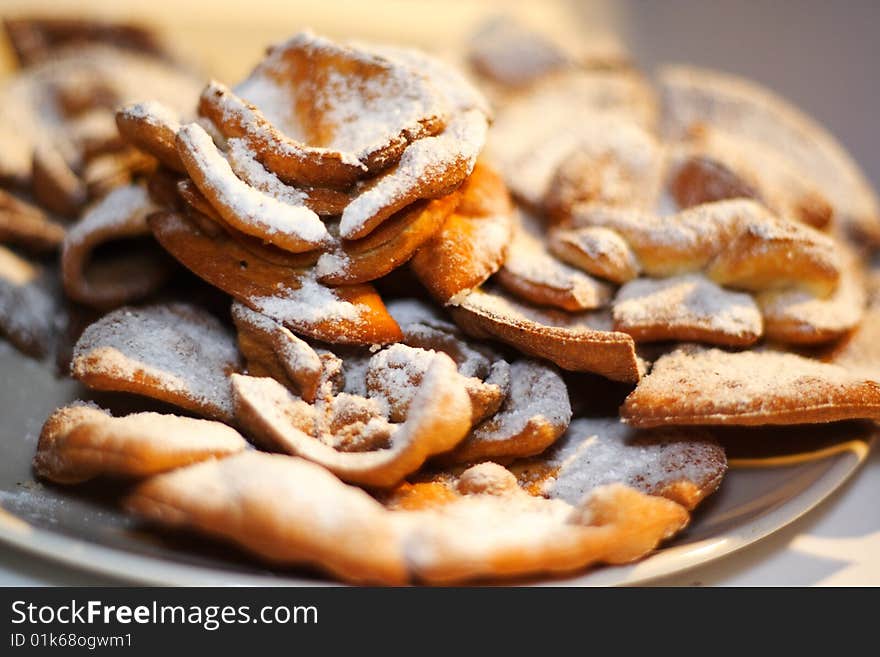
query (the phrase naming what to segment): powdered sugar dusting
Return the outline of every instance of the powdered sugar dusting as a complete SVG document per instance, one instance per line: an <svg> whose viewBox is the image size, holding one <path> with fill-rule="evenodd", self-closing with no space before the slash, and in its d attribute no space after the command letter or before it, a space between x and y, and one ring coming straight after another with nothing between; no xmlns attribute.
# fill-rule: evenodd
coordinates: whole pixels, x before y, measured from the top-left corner
<svg viewBox="0 0 880 657"><path fill-rule="evenodd" d="M125 107L122 111L128 116L135 119L140 119L154 125L162 125L167 126L176 132L180 125L180 115L174 110L162 103L154 100L149 100L132 104Z"/></svg>
<svg viewBox="0 0 880 657"><path fill-rule="evenodd" d="M246 140L239 138L229 138L227 142L227 158L234 173L250 186L273 197L279 201L294 206L304 206L307 196L305 192L282 182L276 175L267 170L258 162L254 153L247 144Z"/></svg>
<svg viewBox="0 0 880 657"><path fill-rule="evenodd" d="M382 44L357 44L362 48L376 53L427 77L435 88L443 95L451 109L458 111L478 109L488 117L491 113L488 101L478 89L455 67L438 58L416 49Z"/></svg>
<svg viewBox="0 0 880 657"><path fill-rule="evenodd" d="M535 554L554 544L564 545L585 529L568 523L573 511L572 506L560 500L549 500L526 495L506 495L476 494L462 496L449 503L429 509L394 512L389 516L405 539L404 546L407 562L417 569L429 571L438 564L454 564L481 565L486 572L493 572L492 564L500 555L521 554Z"/></svg>
<svg viewBox="0 0 880 657"><path fill-rule="evenodd" d="M315 270L316 276L320 277L344 275L348 271L351 264L351 260L348 255L340 251L341 252L328 252L321 254L315 266Z"/></svg>
<svg viewBox="0 0 880 657"><path fill-rule="evenodd" d="M671 339L680 331L698 330L722 335L757 338L762 332L762 317L756 304L750 295L726 290L697 273L664 279L636 279L624 285L619 291L613 303L612 313L617 329L627 332L643 328L664 327L664 339Z"/></svg>
<svg viewBox="0 0 880 657"><path fill-rule="evenodd" d="M436 357L436 352L407 346L402 344L394 344L378 352L370 359L366 374L367 393L383 405L386 415L391 421L400 422L407 416L412 401L417 393L425 375Z"/></svg>
<svg viewBox="0 0 880 657"><path fill-rule="evenodd" d="M64 243L64 248L69 249L80 243L97 230L105 230L134 221L142 221L146 229L145 219L147 215L159 209L151 200L145 188L137 185L127 185L116 188L85 212L81 220L72 226L67 232Z"/></svg>
<svg viewBox="0 0 880 657"><path fill-rule="evenodd" d="M302 160L312 155L326 155L333 153L342 163L366 173L367 168L354 154L337 152L329 149L303 143L278 132L273 123L268 120L256 105L247 102L235 95L224 85L212 80L202 93L202 98L213 98L219 104L218 109L224 122L230 122L240 125L252 139L267 144L280 155L298 160ZM287 91L262 78L254 81L252 89L245 89L249 94L270 107L282 108L288 106L289 100L278 100L279 96L286 99L288 95Z"/></svg>
<svg viewBox="0 0 880 657"><path fill-rule="evenodd" d="M348 321L357 323L363 321L363 313L367 310L338 297L333 289L320 284L313 275L303 276L299 289L285 288L277 296L267 297L258 297L251 300L258 311L282 323L289 319L300 322L315 323L329 321Z"/></svg>
<svg viewBox="0 0 880 657"><path fill-rule="evenodd" d="M248 78L236 87L236 93L258 107L267 120L293 139L309 146L340 153L344 162L354 165L398 139L400 134L418 134L422 120L445 114L444 101L422 73L362 49L340 45L309 32L303 32L275 47ZM320 69L320 77L309 78L308 66L317 66L323 57L358 64L347 68L343 74L334 62ZM297 108L303 105L320 110L299 115ZM289 78L299 84L283 84L278 82Z"/></svg>
<svg viewBox="0 0 880 657"><path fill-rule="evenodd" d="M253 231L266 234L270 242L275 234L291 235L308 242L319 244L329 238L329 233L318 215L303 205L291 205L250 186L235 175L229 163L221 154L206 131L197 123L190 123L180 129L178 136L180 142L188 147L188 152L204 178L204 185L208 187L209 196L216 196L219 202L230 209L244 224L253 224Z"/></svg>
<svg viewBox="0 0 880 657"><path fill-rule="evenodd" d="M144 394L152 396L149 383L138 383L145 378L154 379L162 390L190 399L201 409L216 409L219 416L232 417L232 404L227 375L237 366L239 357L234 338L214 317L193 306L177 303L141 308L124 308L111 312L87 328L75 345L71 368L74 378L97 377L133 384Z"/></svg>
<svg viewBox="0 0 880 657"><path fill-rule="evenodd" d="M368 220L385 208L409 196L419 189L447 176L449 170L461 166L465 171L465 177L471 173L486 139L488 124L485 114L478 110L469 110L453 117L442 134L415 141L406 148L397 166L354 199L344 210L340 222L340 235L345 238L356 234Z"/></svg>
<svg viewBox="0 0 880 657"><path fill-rule="evenodd" d="M514 465L514 472L538 465L543 470L556 473L539 487L543 494L576 505L594 488L619 482L649 494L662 494L666 486L680 482L689 482L706 494L717 486L727 467L723 449L704 432L699 430L671 429L659 432L640 432L625 425L617 418L581 419L573 421L565 435L556 442L548 452L534 459Z"/></svg>
<svg viewBox="0 0 880 657"><path fill-rule="evenodd" d="M412 325L422 324L450 331L457 331L456 327L435 307L421 300L413 298L391 299L387 304L388 311L405 332Z"/></svg>
<svg viewBox="0 0 880 657"><path fill-rule="evenodd" d="M560 433L569 423L572 413L566 385L557 372L551 367L537 361L519 360L510 365L510 390L499 412L474 430L468 440L475 442L506 440L523 432L529 424L557 427Z"/></svg>
<svg viewBox="0 0 880 657"><path fill-rule="evenodd" d="M630 423L642 426L683 423L771 424L827 420L831 412L833 419L877 417L880 407L880 388L877 383L863 379L842 367L793 354L768 350L731 353L715 349L686 347L659 358L650 373L627 399L622 409L623 417Z"/></svg>

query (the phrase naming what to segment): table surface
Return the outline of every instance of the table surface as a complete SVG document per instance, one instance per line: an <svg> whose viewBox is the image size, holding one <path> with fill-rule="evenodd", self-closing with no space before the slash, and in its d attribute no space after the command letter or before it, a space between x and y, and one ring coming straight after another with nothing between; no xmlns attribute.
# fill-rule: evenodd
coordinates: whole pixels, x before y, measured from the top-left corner
<svg viewBox="0 0 880 657"><path fill-rule="evenodd" d="M155 0L149 3L96 0L4 0L4 14L19 11L68 12L92 10L107 16L141 17L160 25L189 50L198 53L211 72L224 71L223 79L234 80L248 69L263 46L306 24L331 35L355 33L361 36L447 46L476 22L503 9L571 35L573 30L610 31L620 36L647 70L664 61L683 61L727 70L751 77L787 96L830 128L863 166L875 186L880 182L880 132L874 127L880 103L880 86L873 83L879 45L874 35L880 14L879 3L852 2L841 5L815 0L744 3L728 0L705 3L694 0L672 0L662 3L602 0L550 3L455 0L377 0L367 3L343 0L309 3L298 0L254 0L221 6L216 0L184 3ZM880 449L875 448L858 474L820 506L777 533L741 551L695 569L656 581L660 585L880 585ZM117 585L124 582L72 569L0 545L0 585ZM416 20L418 13L432 17L429 21Z"/></svg>

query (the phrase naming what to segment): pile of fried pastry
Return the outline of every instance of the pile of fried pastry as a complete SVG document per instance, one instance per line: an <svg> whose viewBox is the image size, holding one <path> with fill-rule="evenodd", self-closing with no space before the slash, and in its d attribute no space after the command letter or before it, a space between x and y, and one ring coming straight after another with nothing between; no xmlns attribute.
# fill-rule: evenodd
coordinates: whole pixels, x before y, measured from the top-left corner
<svg viewBox="0 0 880 657"><path fill-rule="evenodd" d="M880 361L870 259L880 240L878 201L856 164L827 131L769 90L730 75L685 67L663 68L653 84L625 58L571 50L505 19L484 25L466 52L441 59L415 50L360 42L337 43L306 31L270 48L248 77L234 87L206 79L141 27L83 21L16 19L5 26L21 67L0 90L0 222L0 330L22 351L54 359L87 388L154 399L155 410L116 415L87 400L56 409L43 425L33 466L40 479L62 485L106 477L130 482L118 503L153 526L194 532L225 541L272 565L310 568L359 584L447 583L564 573L640 559L687 527L693 510L721 484L728 462L711 426L786 425L880 419ZM608 404L608 389L624 389L623 405Z"/></svg>

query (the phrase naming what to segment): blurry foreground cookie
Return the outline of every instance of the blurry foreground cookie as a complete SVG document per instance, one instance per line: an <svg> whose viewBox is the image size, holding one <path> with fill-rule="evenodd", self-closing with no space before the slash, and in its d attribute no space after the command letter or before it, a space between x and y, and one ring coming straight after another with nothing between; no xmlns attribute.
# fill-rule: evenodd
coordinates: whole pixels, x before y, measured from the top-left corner
<svg viewBox="0 0 880 657"><path fill-rule="evenodd" d="M17 347L27 353L35 355L44 355L49 349L54 332L58 300L54 285L47 271L38 264L30 262L0 244L0 335L7 338Z"/></svg>
<svg viewBox="0 0 880 657"><path fill-rule="evenodd" d="M252 452L182 469L145 480L127 501L128 509L156 523L193 529L234 543L273 563L314 565L348 581L396 584L412 581L450 583L476 579L570 572L596 562L623 563L640 557L683 528L689 520L686 509L668 500L643 494L619 484L598 488L576 506L557 500L534 497L522 491L511 473L493 464L484 464L463 472L448 497L417 509L388 510L361 490L345 484L319 466L293 457Z"/></svg>
<svg viewBox="0 0 880 657"><path fill-rule="evenodd" d="M148 412L115 417L93 405L73 404L56 410L44 424L34 460L34 467L38 475L54 482L67 484L78 483L99 476L126 478L140 478L175 469L208 459L225 456L246 449L247 443L234 429L217 422Z"/></svg>

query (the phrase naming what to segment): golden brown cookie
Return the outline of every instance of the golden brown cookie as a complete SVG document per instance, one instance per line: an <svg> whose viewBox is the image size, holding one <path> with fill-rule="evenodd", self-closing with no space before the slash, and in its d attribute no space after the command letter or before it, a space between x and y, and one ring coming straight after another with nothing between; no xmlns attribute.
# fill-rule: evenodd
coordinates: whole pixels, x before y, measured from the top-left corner
<svg viewBox="0 0 880 657"><path fill-rule="evenodd" d="M304 204L320 216L335 216L341 214L351 197L348 191L319 187L300 186L296 187L285 184L274 174L264 168L242 138L232 138L225 141L224 155L236 176L249 186L260 192L266 193L283 202L288 202L298 206ZM187 173L177 148L177 134L181 127L178 116L168 108L156 102L142 102L124 107L117 112L116 121L120 133L128 143L153 156L173 171ZM202 120L201 127L210 133L215 129L210 122ZM215 140L223 142L222 136L214 135Z"/></svg>
<svg viewBox="0 0 880 657"><path fill-rule="evenodd" d="M465 439L448 454L441 457L445 462L472 463L487 459L505 462L513 458L529 456L541 452L555 441L567 428L571 419L571 407L565 382L553 367L538 361L520 360L510 365L510 390L498 412L473 428Z"/></svg>
<svg viewBox="0 0 880 657"><path fill-rule="evenodd" d="M756 342L763 333L762 316L758 306L749 294L726 290L699 274L686 274L662 279L641 278L630 281L620 288L612 304L614 329L631 335L636 342L648 342L672 340L683 341L695 341L728 346L748 346Z"/></svg>
<svg viewBox="0 0 880 657"><path fill-rule="evenodd" d="M239 368L239 357L234 338L216 318L199 308L179 303L138 308L121 308L106 315L85 329L75 346L71 366L71 375L93 389L128 392L160 400L208 417L229 421L234 416L228 376Z"/></svg>
<svg viewBox="0 0 880 657"><path fill-rule="evenodd" d="M622 236L636 255L644 274L661 277L690 272L702 271L715 282L725 286L757 291L796 287L826 298L834 291L840 278L843 263L833 239L807 225L777 217L752 200L739 199L703 204L667 218L625 209L579 206L574 209L571 220L575 227L596 226L614 230Z"/></svg>
<svg viewBox="0 0 880 657"><path fill-rule="evenodd" d="M115 118L119 133L130 144L155 157L165 166L175 171L182 173L186 171L178 153L176 138L177 132L180 128L180 117L175 115L173 111L154 100L127 106L117 111Z"/></svg>
<svg viewBox="0 0 880 657"><path fill-rule="evenodd" d="M148 412L115 417L93 405L75 404L55 410L43 426L34 460L34 469L39 476L57 483L71 484L78 483L100 476L131 478L141 478L215 458L220 458L245 450L247 443L234 429L217 422Z"/></svg>
<svg viewBox="0 0 880 657"><path fill-rule="evenodd" d="M576 506L522 493L512 475L501 467L484 464L462 474L455 483L454 493L441 504L414 510L387 510L360 489L342 483L323 468L295 457L248 452L233 457L207 462L148 479L126 500L128 509L161 525L189 528L233 542L271 563L315 565L347 581L398 584L411 580L439 583L573 571L598 562L623 563L639 558L686 526L689 517L684 507L659 497L648 496L621 485L600 487Z"/></svg>
<svg viewBox="0 0 880 657"><path fill-rule="evenodd" d="M841 366L822 362L789 353L770 351L730 353L716 349L685 347L658 359L650 372L627 398L621 409L621 418L634 427L651 427L667 425L739 425L802 424L851 419L880 419L880 383Z"/></svg>
<svg viewBox="0 0 880 657"><path fill-rule="evenodd" d="M512 218L513 210L507 190L497 173L486 165L478 162L473 172L462 185L460 202L454 213L448 217L438 232L412 257L411 266L418 279L438 301L446 303L458 295L472 290L483 283L500 268L506 257L512 236Z"/></svg>
<svg viewBox="0 0 880 657"><path fill-rule="evenodd" d="M147 216L159 209L151 201L145 188L134 185L119 187L89 209L78 222L69 229L62 245L61 260L62 281L67 295L80 303L99 308L109 308L141 299L158 289L167 279L171 271L171 262L151 237Z"/></svg>
<svg viewBox="0 0 880 657"><path fill-rule="evenodd" d="M332 372L342 367L338 359L328 353L319 354L311 345L296 336L275 320L252 310L240 303L234 302L232 306L232 317L237 329L238 347L246 361L248 374L252 376L271 376L310 403L314 402L318 394L320 385L334 376Z"/></svg>
<svg viewBox="0 0 880 657"><path fill-rule="evenodd" d="M349 451L338 449L339 434L345 423L337 417L333 402L342 399L348 406L356 401L345 397L323 399L314 407L309 407L272 379L234 376L232 380L237 420L253 434L287 452L319 463L344 480L371 486L389 487L419 468L429 456L449 450L462 440L470 427L471 405L463 380L457 373L455 364L447 355L397 345L377 353L370 361L366 383L381 406L365 417L358 412L358 432L381 431L384 444L377 448ZM333 416L325 427L319 417L329 404Z"/></svg>
<svg viewBox="0 0 880 657"><path fill-rule="evenodd" d="M571 228L557 227L550 230L548 240L548 250L561 261L592 275L615 283L623 284L639 275L640 267L637 257L622 236L613 230L597 226L588 226L579 228Z"/></svg>
<svg viewBox="0 0 880 657"><path fill-rule="evenodd" d="M267 168L287 183L339 187L345 187L370 172L381 170L398 160L409 143L442 130L446 122L444 100L426 78L411 69L353 46L340 45L306 31L275 47L234 92L215 82L202 93L199 112L211 120L225 137L244 137ZM322 107L322 112L308 112L309 107ZM392 114L385 110L390 104L396 108Z"/></svg>
<svg viewBox="0 0 880 657"><path fill-rule="evenodd" d="M624 333L613 331L609 314L603 312L570 314L543 310L519 302L494 290L477 290L462 298L450 311L458 325L467 333L478 338L493 338L506 343L529 355L549 360L567 370L594 372L618 381L635 382L640 378L643 366L636 354L632 337Z"/></svg>
<svg viewBox="0 0 880 657"><path fill-rule="evenodd" d="M225 222L237 230L294 253L301 253L321 247L329 242L329 234L324 224L315 213L306 206L304 196L298 205L286 202L252 187L237 177L206 131L195 122L181 127L177 132L176 141L180 158L187 172L200 191Z"/></svg>
<svg viewBox="0 0 880 657"><path fill-rule="evenodd" d="M435 235L459 203L460 195L455 192L429 201L418 201L409 205L364 237L357 240L338 240L334 248L321 256L316 265L317 278L323 283L331 285L341 285L366 282L382 277L409 261L419 249Z"/></svg>
<svg viewBox="0 0 880 657"><path fill-rule="evenodd" d="M358 239L367 235L384 221L417 200L442 196L454 191L471 173L485 141L488 128L488 121L482 109L473 108L454 116L442 134L417 140L407 148L397 165L364 185L363 190L345 207L340 219L339 232L344 239Z"/></svg>
<svg viewBox="0 0 880 657"><path fill-rule="evenodd" d="M483 98L458 74L440 61L407 49L353 44L340 45L304 32L272 50L251 75L233 91L214 81L203 91L199 110L227 140L233 168L240 178L249 179L252 171L264 182L274 177L271 187L287 183L289 192L311 187L306 196L320 205L318 189L343 189L348 196L340 199L339 235L346 240L360 240L404 208L420 199L432 199L452 193L470 173L486 138L487 112ZM302 94L298 111L288 113L283 95ZM387 95L394 95L394 111L389 113ZM339 84L329 85L327 76L338 76ZM310 111L311 103L319 103L320 110Z"/></svg>
<svg viewBox="0 0 880 657"><path fill-rule="evenodd" d="M407 579L407 569L392 520L382 506L361 489L346 485L321 466L299 458L249 451L229 458L207 462L151 478L140 484L125 502L129 510L158 524L191 529L230 541L272 563L283 565L314 565L346 581L366 583L403 584Z"/></svg>
<svg viewBox="0 0 880 657"><path fill-rule="evenodd" d="M387 312L379 296L371 286L365 284L332 288L323 286L303 270L280 266L256 257L221 231L214 235L207 235L191 220L179 213L168 212L151 215L149 222L156 238L171 255L200 277L256 311L270 316L292 330L326 342L360 344L385 344L399 341L400 329Z"/></svg>
<svg viewBox="0 0 880 657"><path fill-rule="evenodd" d="M54 213L69 218L75 217L86 201L88 196L86 185L74 171L61 152L53 144L41 143L34 148L31 178L31 186L35 199L41 206Z"/></svg>
<svg viewBox="0 0 880 657"><path fill-rule="evenodd" d="M498 411L510 392L511 374L510 366L497 351L487 345L468 340L456 326L445 318L433 307L424 302L414 299L396 299L389 302L388 309L401 328L403 334L402 343L411 347L442 352L449 356L457 365L459 374L465 377L464 384L470 398L472 408L471 423L475 426Z"/></svg>
<svg viewBox="0 0 880 657"><path fill-rule="evenodd" d="M63 226L46 216L44 212L35 206L20 199L5 190L0 189L0 243L8 243L16 246L20 246L34 252L43 252L55 250L64 238L65 230Z"/></svg>
<svg viewBox="0 0 880 657"><path fill-rule="evenodd" d="M616 418L580 418L573 421L564 435L545 452L532 458L515 461L509 467L524 488L534 493L576 504L589 492L598 487L617 483L629 486L647 494L665 497L691 510L718 488L728 466L723 448L705 430L693 429L665 428L652 431L640 431L627 426Z"/></svg>
<svg viewBox="0 0 880 657"><path fill-rule="evenodd" d="M604 307L612 296L611 287L587 274L558 260L549 253L543 239L542 228L536 219L520 212L507 256L495 279L503 288L527 302L573 312L588 310Z"/></svg>
<svg viewBox="0 0 880 657"><path fill-rule="evenodd" d="M407 205L417 200L442 196L454 190L472 173L478 157L486 142L489 112L486 100L459 72L441 60L414 49L372 45L362 47L373 53L424 75L441 95L448 109L448 115L444 129L437 134L412 142L402 153L397 163L382 174L362 183L362 187L342 212L339 229L342 239L359 239Z"/></svg>

